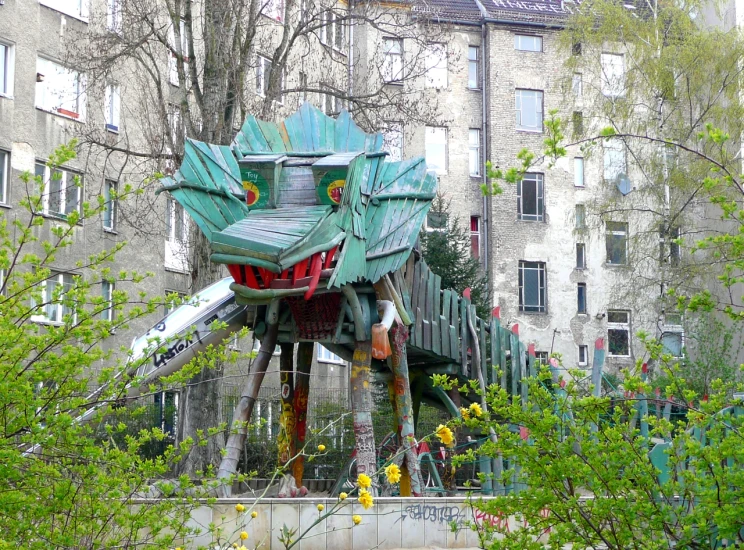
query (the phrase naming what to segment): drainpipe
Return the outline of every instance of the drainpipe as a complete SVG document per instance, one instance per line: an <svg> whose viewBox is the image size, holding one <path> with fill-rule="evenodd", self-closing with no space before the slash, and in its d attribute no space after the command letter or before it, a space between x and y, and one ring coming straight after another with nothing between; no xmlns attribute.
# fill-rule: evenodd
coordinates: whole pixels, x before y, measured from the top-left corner
<svg viewBox="0 0 744 550"><path fill-rule="evenodd" d="M489 126L488 109L488 64L486 60L488 59L488 38L487 25L484 20L481 27L481 47L482 51L481 60L482 121L483 147L484 160L488 158L489 150L489 134L488 130ZM483 195L483 220L484 264L486 275L486 281L490 284L491 276L489 265L489 249L490 219L491 199L489 194ZM483 184L487 186L488 181L484 163L481 166L482 172Z"/></svg>
<svg viewBox="0 0 744 550"><path fill-rule="evenodd" d="M352 98L353 88L353 71L354 57L353 59L354 51L353 47L354 41L354 21L353 16L354 2L351 0L349 3L349 29L348 38L349 42L348 51L348 72L347 77L348 81L347 86L348 90L347 91L348 98ZM347 108L351 107L347 101Z"/></svg>

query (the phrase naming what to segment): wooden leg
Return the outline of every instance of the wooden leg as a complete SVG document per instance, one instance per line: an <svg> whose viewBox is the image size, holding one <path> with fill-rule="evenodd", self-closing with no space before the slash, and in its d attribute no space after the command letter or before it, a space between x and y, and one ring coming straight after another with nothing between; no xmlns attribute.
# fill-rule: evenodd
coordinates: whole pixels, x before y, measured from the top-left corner
<svg viewBox="0 0 744 550"><path fill-rule="evenodd" d="M294 406L294 377L293 356L294 348L293 344L282 344L281 346L280 367L280 382L282 411L279 424L279 433L277 438L278 458L278 467L285 467L296 453L295 446L295 432L296 422Z"/></svg>
<svg viewBox="0 0 744 550"><path fill-rule="evenodd" d="M314 344L311 342L302 342L298 344L297 359L297 364L294 397L294 407L296 422L296 447L297 451L301 451L305 445L307 422L307 415L310 375L313 357ZM295 460L293 464L293 472L295 479L297 488L303 487L304 463L304 454L300 454Z"/></svg>
<svg viewBox="0 0 744 550"><path fill-rule="evenodd" d="M371 341L357 341L353 357L351 375L351 395L354 430L356 445L357 474L365 473L370 476L376 471L376 458L374 433L371 414L372 408L372 397L370 383Z"/></svg>
<svg viewBox="0 0 744 550"><path fill-rule="evenodd" d="M222 483L218 491L222 497L230 497L232 486L228 482L236 472L241 452L243 448L247 434L247 424L250 419L264 377L275 348L278 332L278 324L272 324L268 327L257 356L254 360L249 376L233 415L233 421L230 434L225 449L225 454L221 461L217 477Z"/></svg>
<svg viewBox="0 0 744 550"><path fill-rule="evenodd" d="M423 496L423 490L415 438L413 407L411 393L406 351L406 341L408 337L408 331L405 326L395 323L390 332L392 357L391 361L394 379L397 420L402 443L406 458L405 463L411 482L411 492L413 496Z"/></svg>

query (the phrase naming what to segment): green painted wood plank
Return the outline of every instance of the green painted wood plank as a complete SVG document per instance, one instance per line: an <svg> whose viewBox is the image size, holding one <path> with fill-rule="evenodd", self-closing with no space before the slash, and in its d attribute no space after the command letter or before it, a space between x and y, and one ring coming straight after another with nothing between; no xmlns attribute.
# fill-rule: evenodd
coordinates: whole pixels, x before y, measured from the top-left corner
<svg viewBox="0 0 744 550"><path fill-rule="evenodd" d="M454 339L451 338L451 358L461 364L461 352L460 331L459 304L459 299L456 293L452 292L450 323L453 328L451 335L454 331Z"/></svg>
<svg viewBox="0 0 744 550"><path fill-rule="evenodd" d="M507 390L507 381L509 364L507 364L507 352L510 347L510 340L508 331L502 327L499 332L501 346L500 351L499 364L501 371L501 387Z"/></svg>
<svg viewBox="0 0 744 550"><path fill-rule="evenodd" d="M528 397L528 387L526 380L528 376L527 371L526 347L521 341L519 344L519 360L520 382L520 392L522 400L522 407L526 409Z"/></svg>
<svg viewBox="0 0 744 550"><path fill-rule="evenodd" d="M488 384L492 383L490 375L490 363L487 354L487 341L486 324L484 320L477 318L475 306L471 306L472 308L473 314L478 320L479 325L478 330L479 334L480 356L480 367Z"/></svg>
<svg viewBox="0 0 744 550"><path fill-rule="evenodd" d="M292 115L292 116L285 120L285 127L290 140L291 148L292 151L307 151L308 149L305 138L304 130L302 126L301 117L297 116L298 112Z"/></svg>
<svg viewBox="0 0 744 550"><path fill-rule="evenodd" d="M252 116L248 116L244 124L242 130L245 137L248 143L249 147L248 151L272 151L271 146L261 130L257 119Z"/></svg>
<svg viewBox="0 0 744 550"><path fill-rule="evenodd" d="M446 357L450 357L450 342L449 331L450 327L448 319L444 316L440 315L438 323L439 327L439 339L441 343L441 349L440 354Z"/></svg>
<svg viewBox="0 0 744 550"><path fill-rule="evenodd" d="M365 151L366 135L356 124L351 118L349 124L349 129L347 147L347 151Z"/></svg>
<svg viewBox="0 0 744 550"><path fill-rule="evenodd" d="M276 124L261 120L257 120L257 123L261 132L268 143L272 151L279 152L286 152L286 146L277 128Z"/></svg>
<svg viewBox="0 0 744 550"><path fill-rule="evenodd" d="M520 375L520 359L518 334L514 334L513 329L510 335L511 367L511 393L514 399L518 394L519 383Z"/></svg>
<svg viewBox="0 0 744 550"><path fill-rule="evenodd" d="M500 321L498 317L492 315L490 329L490 344L491 348L490 363L490 367L492 383L501 383L498 375L499 365L499 361L501 353L501 330Z"/></svg>
<svg viewBox="0 0 744 550"><path fill-rule="evenodd" d="M416 347L423 349L423 322L421 309L417 307L415 316L416 320L415 325L415 335Z"/></svg>
<svg viewBox="0 0 744 550"><path fill-rule="evenodd" d="M334 142L334 150L339 151L348 151L348 141L351 119L350 115L347 110L342 110L335 123Z"/></svg>
<svg viewBox="0 0 744 550"><path fill-rule="evenodd" d="M460 359L461 363L461 374L466 377L469 377L468 366L468 349L472 346L472 341L468 325L468 313L470 302L464 297L460 297L460 327L461 347L460 351L461 355Z"/></svg>

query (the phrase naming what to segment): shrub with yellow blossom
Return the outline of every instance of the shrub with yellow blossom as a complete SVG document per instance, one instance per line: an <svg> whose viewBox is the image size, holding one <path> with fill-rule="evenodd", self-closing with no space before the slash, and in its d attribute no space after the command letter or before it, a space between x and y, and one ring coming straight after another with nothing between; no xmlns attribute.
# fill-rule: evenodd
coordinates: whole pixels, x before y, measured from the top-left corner
<svg viewBox="0 0 744 550"><path fill-rule="evenodd" d="M476 417L478 417L482 416L483 412L482 408L481 407L478 403L474 402L470 405L469 409L472 414Z"/></svg>
<svg viewBox="0 0 744 550"><path fill-rule="evenodd" d="M371 478L367 475L363 473L358 476L357 482L360 488L367 489L371 486Z"/></svg>
<svg viewBox="0 0 744 550"><path fill-rule="evenodd" d="M237 512L242 512L245 510L245 506L243 504L237 503L239 504L236 504L235 508Z"/></svg>
<svg viewBox="0 0 744 550"><path fill-rule="evenodd" d="M388 482L392 484L396 484L400 482L401 477L401 473L400 469L397 464L391 464L385 468L385 473Z"/></svg>
<svg viewBox="0 0 744 550"><path fill-rule="evenodd" d="M326 450L326 446L322 444L319 444L317 448L319 452L324 452Z"/></svg>
<svg viewBox="0 0 744 550"><path fill-rule="evenodd" d="M359 515L353 515L352 518L353 522L355 525L359 525L361 523L362 519L363 518Z"/></svg>
<svg viewBox="0 0 744 550"><path fill-rule="evenodd" d="M339 499L342 501L346 499L348 496L349 495L345 492L341 492L339 495Z"/></svg>
<svg viewBox="0 0 744 550"><path fill-rule="evenodd" d="M249 536L247 532L246 531L242 531L240 534L240 539L242 540L246 540Z"/></svg>
<svg viewBox="0 0 744 550"><path fill-rule="evenodd" d="M323 504L318 504L317 506L317 510L320 512L322 512L324 509L325 508Z"/></svg>
<svg viewBox="0 0 744 550"><path fill-rule="evenodd" d="M454 441L454 437L452 432L450 428L442 424L437 427L435 434L444 444L451 447Z"/></svg>
<svg viewBox="0 0 744 550"><path fill-rule="evenodd" d="M463 420L469 420L470 418L470 413L469 409L462 407L459 410Z"/></svg>
<svg viewBox="0 0 744 550"><path fill-rule="evenodd" d="M359 493L358 502L362 505L364 509L370 509L374 504L374 500L370 492L365 489L361 489Z"/></svg>

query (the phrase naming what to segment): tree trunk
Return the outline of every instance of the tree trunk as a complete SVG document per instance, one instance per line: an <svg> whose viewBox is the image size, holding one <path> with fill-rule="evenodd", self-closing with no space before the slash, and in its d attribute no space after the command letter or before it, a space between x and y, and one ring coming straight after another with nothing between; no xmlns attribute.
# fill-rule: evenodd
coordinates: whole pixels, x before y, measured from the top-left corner
<svg viewBox="0 0 744 550"><path fill-rule="evenodd" d="M296 449L302 453L297 456L293 465L293 472L295 479L297 488L303 487L304 463L304 454L301 452L305 444L306 436L308 403L310 376L313 357L314 344L311 342L300 342L298 346L297 357L297 362L294 398L294 406L296 422Z"/></svg>
<svg viewBox="0 0 744 550"><path fill-rule="evenodd" d="M372 408L372 397L370 385L371 341L366 341L357 341L353 356L351 378L351 395L353 419L353 427L355 436L357 472L359 474L365 473L371 477L376 470L376 451L374 433L371 414Z"/></svg>
<svg viewBox="0 0 744 550"><path fill-rule="evenodd" d="M293 356L294 348L293 344L281 344L280 371L281 397L282 410L280 418L280 425L277 440L278 464L280 468L288 464L291 459L295 454L295 440L296 420L294 406L294 377Z"/></svg>

